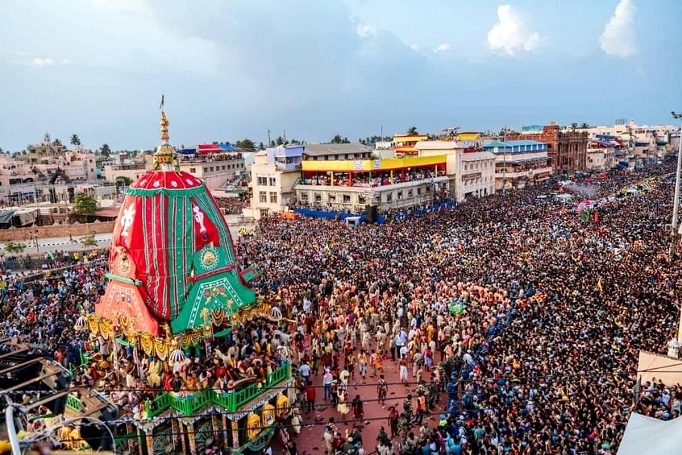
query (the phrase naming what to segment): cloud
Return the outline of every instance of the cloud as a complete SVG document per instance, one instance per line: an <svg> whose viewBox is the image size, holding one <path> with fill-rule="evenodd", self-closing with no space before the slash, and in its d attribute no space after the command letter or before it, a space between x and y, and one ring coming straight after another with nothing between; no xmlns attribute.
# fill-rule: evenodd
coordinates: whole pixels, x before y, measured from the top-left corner
<svg viewBox="0 0 682 455"><path fill-rule="evenodd" d="M376 31L374 28L368 25L364 24L359 24L356 28L356 32L359 36L363 38L367 38L372 36L375 35Z"/></svg>
<svg viewBox="0 0 682 455"><path fill-rule="evenodd" d="M92 0L94 5L100 8L115 11L120 11L140 13L144 13L146 14L150 12L148 3L144 0Z"/></svg>
<svg viewBox="0 0 682 455"><path fill-rule="evenodd" d="M448 51L452 49L452 46L448 43L441 43L435 48L433 52L436 53L440 53Z"/></svg>
<svg viewBox="0 0 682 455"><path fill-rule="evenodd" d="M534 52L537 48L540 42L540 35L536 32L531 31L530 27L523 15L518 12L508 4L498 6L497 11L498 22L489 30L487 37L487 42L490 49L494 51L500 50L505 52L509 55L514 55L515 51L523 50L527 52Z"/></svg>
<svg viewBox="0 0 682 455"><path fill-rule="evenodd" d="M48 58L34 58L28 62L29 65L36 66L53 66L55 63L52 59Z"/></svg>
<svg viewBox="0 0 682 455"><path fill-rule="evenodd" d="M609 21L605 26L604 30L599 39L601 50L606 54L622 58L628 57L633 55L638 51L635 44L634 27L635 6L631 0L621 0L617 6L613 15Z"/></svg>

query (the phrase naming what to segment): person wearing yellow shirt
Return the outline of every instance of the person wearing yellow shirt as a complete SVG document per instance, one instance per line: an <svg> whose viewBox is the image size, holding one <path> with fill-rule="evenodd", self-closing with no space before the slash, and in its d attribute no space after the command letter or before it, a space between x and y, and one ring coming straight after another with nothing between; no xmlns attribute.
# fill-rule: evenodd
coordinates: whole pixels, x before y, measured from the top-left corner
<svg viewBox="0 0 682 455"><path fill-rule="evenodd" d="M358 356L358 358L359 372L362 379L362 384L363 382L364 384L367 371L368 356L367 355L365 350L363 349Z"/></svg>

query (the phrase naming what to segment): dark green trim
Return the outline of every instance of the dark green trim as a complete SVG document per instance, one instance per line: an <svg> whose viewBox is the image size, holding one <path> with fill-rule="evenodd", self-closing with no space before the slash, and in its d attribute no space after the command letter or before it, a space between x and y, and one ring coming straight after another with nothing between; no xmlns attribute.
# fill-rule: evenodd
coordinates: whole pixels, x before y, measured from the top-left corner
<svg viewBox="0 0 682 455"><path fill-rule="evenodd" d="M129 187L126 192L127 195L140 196L144 196L148 197L157 195L158 194L162 194L171 197L183 197L199 195L206 192L204 182L195 188L175 189L164 188L154 189L142 189Z"/></svg>

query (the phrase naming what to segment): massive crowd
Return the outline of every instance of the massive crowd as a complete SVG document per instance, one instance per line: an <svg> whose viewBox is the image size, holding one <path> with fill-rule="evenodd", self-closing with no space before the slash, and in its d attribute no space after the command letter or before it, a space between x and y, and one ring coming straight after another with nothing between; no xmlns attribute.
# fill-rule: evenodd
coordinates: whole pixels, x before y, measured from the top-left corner
<svg viewBox="0 0 682 455"><path fill-rule="evenodd" d="M643 174L619 174L584 187L590 198L602 201L594 216L580 217L574 204L564 204L551 198L537 198L549 188L541 187L465 202L452 211L432 213L395 224L351 227L329 220L263 220L254 239L239 249L266 273L260 283L263 295L279 295L288 314L312 314L310 350L317 349L314 340L333 338L324 348L343 356L343 339L357 337L359 346L379 356L403 351L406 365L430 381L426 363L442 361L437 387L447 391L437 408L447 411L441 425L411 442L392 441L393 450L428 452L435 438L438 448L456 453L495 453L496 449L517 453L609 453L617 447L632 409L661 418L679 417L682 388L667 388L659 383L642 385L643 401L634 403L638 350L662 352L676 331L680 285L679 258L670 264L664 259L669 237L664 228L671 212L671 171L662 167L646 171L657 176L657 183L633 196L615 197L619 189L635 184ZM409 415L418 405L416 395L398 411ZM374 344L376 332L385 334ZM572 190L579 193L584 186L576 185Z"/></svg>
<svg viewBox="0 0 682 455"><path fill-rule="evenodd" d="M666 343L676 334L678 294L682 286L678 256L671 264L664 259L669 236L664 229L671 211L671 169L662 166L638 173L618 174L587 187L575 186L572 191L589 191L590 198L602 200L596 216L580 217L574 205L540 197L549 187L537 187L465 202L452 210L435 212L384 225L349 226L332 220L266 218L259 223L256 235L240 242L238 253L265 273L256 283L262 297L279 306L284 316L297 321L303 339L277 332L277 345L292 345L291 358L323 375L325 398L332 399L341 414L359 409L347 388L347 373L380 375L384 362L399 364L402 378L415 385L414 394L398 409L390 409L390 429L377 441L379 453L519 453L606 454L617 448L632 409L664 420L679 417L682 388L643 383L638 403L634 399L638 350L665 352ZM100 266L81 266L31 284L12 283L3 290L2 329L6 335L18 336L75 363L86 339L73 329L79 310L91 308L107 283ZM256 339L243 339L238 346L224 346L225 353L235 364L249 358L251 367L271 349L276 329L253 329ZM324 436L328 453L358 445L338 435L338 429L330 422ZM642 179L645 172L658 182L635 195L614 197L618 190ZM425 428L421 419L429 413L439 417L437 426ZM301 384L304 396L315 393L306 381ZM191 381L202 383L200 369ZM187 390L185 374L179 387ZM213 388L220 376L213 372Z"/></svg>

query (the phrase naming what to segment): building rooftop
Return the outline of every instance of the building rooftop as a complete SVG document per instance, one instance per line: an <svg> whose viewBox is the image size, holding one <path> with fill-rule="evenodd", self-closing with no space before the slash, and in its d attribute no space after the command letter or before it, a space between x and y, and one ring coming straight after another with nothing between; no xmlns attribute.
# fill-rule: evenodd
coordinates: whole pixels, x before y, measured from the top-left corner
<svg viewBox="0 0 682 455"><path fill-rule="evenodd" d="M414 147L420 150L450 150L466 148L468 146L464 143L459 141L452 141L436 140L434 141L424 141L416 143Z"/></svg>
<svg viewBox="0 0 682 455"><path fill-rule="evenodd" d="M476 161L488 159L494 160L497 157L493 153L486 151L477 151L479 152L467 153L462 153L462 161Z"/></svg>
<svg viewBox="0 0 682 455"><path fill-rule="evenodd" d="M349 143L345 144L308 144L304 145L304 155L311 156L339 155L353 153L366 153L371 152L371 149L361 144L353 143Z"/></svg>

